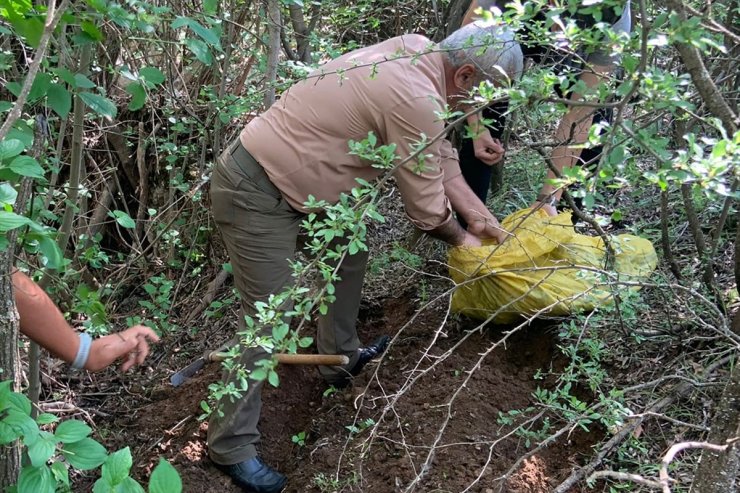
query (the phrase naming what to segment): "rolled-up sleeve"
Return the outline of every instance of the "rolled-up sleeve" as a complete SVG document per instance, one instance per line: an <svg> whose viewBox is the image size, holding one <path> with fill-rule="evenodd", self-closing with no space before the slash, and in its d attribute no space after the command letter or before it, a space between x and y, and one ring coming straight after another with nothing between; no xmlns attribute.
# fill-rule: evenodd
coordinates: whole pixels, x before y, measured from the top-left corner
<svg viewBox="0 0 740 493"><path fill-rule="evenodd" d="M399 188L406 213L414 225L425 231L433 230L452 219L452 209L444 191L444 181L461 174L456 153L447 139L439 138L407 162L397 168L394 175ZM404 161L417 151L421 142L428 142L440 134L444 129L444 123L436 118L435 111L440 109L441 104L433 99L419 97L402 103L385 112L383 118L385 128L386 144L395 143L398 157Z"/></svg>

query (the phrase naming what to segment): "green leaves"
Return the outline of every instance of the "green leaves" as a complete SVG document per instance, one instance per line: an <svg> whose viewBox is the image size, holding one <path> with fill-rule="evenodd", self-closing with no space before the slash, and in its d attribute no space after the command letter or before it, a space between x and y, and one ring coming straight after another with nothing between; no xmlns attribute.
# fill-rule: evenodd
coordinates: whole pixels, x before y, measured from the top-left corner
<svg viewBox="0 0 740 493"><path fill-rule="evenodd" d="M37 160L30 156L25 155L23 156L19 156L12 160L8 166L8 169L20 176L35 178L42 180L44 180L44 170L37 161Z"/></svg>
<svg viewBox="0 0 740 493"><path fill-rule="evenodd" d="M51 85L51 76L44 72L39 72L36 76L31 87L28 97L27 101L32 104L40 99L45 96L47 92Z"/></svg>
<svg viewBox="0 0 740 493"><path fill-rule="evenodd" d="M96 84L83 74L78 73L74 74L73 81L74 79L73 87L81 89L90 89L96 87Z"/></svg>
<svg viewBox="0 0 740 493"><path fill-rule="evenodd" d="M120 491L143 491L138 483L132 484L128 481L130 469L132 465L132 459L129 446L110 455L103 464L101 478L95 483L93 492L98 493Z"/></svg>
<svg viewBox="0 0 740 493"><path fill-rule="evenodd" d="M59 421L59 417L58 419L55 415L48 413L43 413L38 416L36 420L38 424L42 425L46 424L50 424Z"/></svg>
<svg viewBox="0 0 740 493"><path fill-rule="evenodd" d="M5 161L20 154L24 149L24 143L17 139L9 138L11 139L6 139L0 142L0 162Z"/></svg>
<svg viewBox="0 0 740 493"><path fill-rule="evenodd" d="M66 118L66 117L71 109L71 95L63 85L56 83L51 84L47 92L47 103L52 110L62 118Z"/></svg>
<svg viewBox="0 0 740 493"><path fill-rule="evenodd" d="M219 35L212 29L206 28L192 18L179 16L172 24L172 28L176 29L187 26L209 45L220 51L221 49Z"/></svg>
<svg viewBox="0 0 740 493"><path fill-rule="evenodd" d="M61 117L66 117L71 108L71 94L59 83L49 85L46 93L48 105ZM114 118L117 114L117 109L115 104L108 98L99 94L85 91L78 92L80 97L89 108L99 115L110 118ZM75 89L92 89L96 87L96 84L83 74L78 73L74 74L67 69L63 68L53 71L57 76L71 87Z"/></svg>
<svg viewBox="0 0 740 493"><path fill-rule="evenodd" d="M185 40L185 44L188 48L196 57L199 61L206 65L210 66L213 62L213 57L207 45L202 41L195 39L190 38Z"/></svg>
<svg viewBox="0 0 740 493"><path fill-rule="evenodd" d="M69 473L67 464L60 462L53 462L51 465L51 470L56 482L66 486L68 490L70 485L69 477Z"/></svg>
<svg viewBox="0 0 740 493"><path fill-rule="evenodd" d="M148 91L158 85L161 85L166 79L165 75L157 67L144 67L139 72L138 78L127 70L122 70L122 74L135 81L126 87L126 91L133 96L128 108L128 110L135 111L142 108L146 102Z"/></svg>
<svg viewBox="0 0 740 493"><path fill-rule="evenodd" d="M126 477L123 481L113 486L99 479L95 484L93 489L93 493L145 493L145 491L137 481L130 477Z"/></svg>
<svg viewBox="0 0 740 493"><path fill-rule="evenodd" d="M138 83L132 83L127 86L125 90L130 94L131 94L132 98L127 108L132 111L135 111L142 108L146 101L147 97L147 93L142 84Z"/></svg>
<svg viewBox="0 0 740 493"><path fill-rule="evenodd" d="M152 473L149 484L149 493L182 493L182 483L178 473L172 465L161 457L159 463Z"/></svg>
<svg viewBox="0 0 740 493"><path fill-rule="evenodd" d="M24 467L21 471L17 487L17 493L54 493L56 489L56 482L49 467L43 465L36 467Z"/></svg>
<svg viewBox="0 0 740 493"><path fill-rule="evenodd" d="M115 218L116 222L121 226L128 229L132 229L135 228L136 224L135 222L125 211L115 210L108 213L109 216Z"/></svg>
<svg viewBox="0 0 740 493"><path fill-rule="evenodd" d="M25 144L21 140L14 138L8 138L0 143L0 179L9 180L14 180L21 176L26 176L34 178L44 179L44 170L33 157L26 155L19 155L25 150Z"/></svg>
<svg viewBox="0 0 740 493"><path fill-rule="evenodd" d="M0 234L3 234L14 229L24 226L28 226L32 229L26 236L27 240L33 240L38 241L39 248L46 258L48 267L55 269L61 266L62 260L61 252L55 242L51 238L47 229L28 218L6 210L0 210ZM5 238L0 237L0 240L5 240Z"/></svg>
<svg viewBox="0 0 740 493"><path fill-rule="evenodd" d="M284 340L287 335L288 335L289 331L289 325L286 323L280 323L273 327L272 331L273 339L278 343Z"/></svg>
<svg viewBox="0 0 740 493"><path fill-rule="evenodd" d="M218 0L204 0L203 4L203 8L204 12L208 15L215 15L217 12L218 4Z"/></svg>
<svg viewBox="0 0 740 493"><path fill-rule="evenodd" d="M27 104L33 104L45 97L48 105L53 111L63 118L67 116L71 108L71 96L62 83L54 82L51 74L44 72L39 72L33 82L27 100ZM62 70L52 71L52 73L62 74L69 77L60 77L67 82L73 87L77 87L74 77L67 69ZM8 90L17 97L21 89L21 85L17 82L12 82L7 84ZM84 76L80 76L87 80L91 84L87 87L95 87L95 84L88 80Z"/></svg>
<svg viewBox="0 0 740 493"><path fill-rule="evenodd" d="M96 41L103 41L104 37L102 33L98 27L93 22L88 20L81 21L81 29L91 40Z"/></svg>
<svg viewBox="0 0 740 493"><path fill-rule="evenodd" d="M10 390L10 381L0 382L0 444L8 444L22 437L28 461L21 471L18 484L8 490L18 493L55 493L61 484L61 491L70 491L68 465L80 470L90 470L102 465L101 477L95 484L92 491L96 493L145 493L140 484L129 476L133 461L128 447L109 455L102 445L89 437L91 428L78 420L70 420L60 423L53 434L38 428L37 422L30 417L31 406L28 397ZM182 493L182 483L176 470L165 460L161 459L151 476L149 493ZM38 424L54 423L58 418L45 412L38 417ZM62 444L61 453L66 462L57 461L58 444ZM52 465L46 465L51 459Z"/></svg>
<svg viewBox="0 0 740 493"><path fill-rule="evenodd" d="M162 84L165 80L165 75L158 68L154 67L145 67L140 70L140 77L153 85L158 85Z"/></svg>
<svg viewBox="0 0 740 493"><path fill-rule="evenodd" d="M278 387L279 385L279 377L276 371L272 370L271 369L268 373L268 382L274 387Z"/></svg>
<svg viewBox="0 0 740 493"><path fill-rule="evenodd" d="M40 251L45 256L47 260L46 264L49 269L59 269L62 265L64 261L62 253L57 244L49 235L49 231L45 230L43 232L37 233L31 233L26 235L26 238L30 240L34 240L38 241Z"/></svg>
<svg viewBox="0 0 740 493"><path fill-rule="evenodd" d="M44 26L43 17L34 13L32 10L33 6L31 2L5 1L0 4L2 8L2 17L9 22L15 32L20 36L24 38L28 45L34 48L38 47L43 32Z"/></svg>
<svg viewBox="0 0 740 493"><path fill-rule="evenodd" d="M55 437L61 442L67 444L79 441L89 436L92 430L89 426L82 422L77 420L68 420L59 424L55 432Z"/></svg>
<svg viewBox="0 0 740 493"><path fill-rule="evenodd" d="M54 434L44 431L40 431L36 439L31 442L28 446L28 456L33 466L38 467L45 465L48 460L53 456L56 449L56 442Z"/></svg>
<svg viewBox="0 0 740 493"><path fill-rule="evenodd" d="M207 65L211 65L214 59L210 49L212 48L221 53L222 49L220 43L220 32L213 28L207 28L192 18L180 16L172 22L171 28L176 29L187 27L195 33L200 39L190 38L186 38L183 43L196 57L199 61Z"/></svg>
<svg viewBox="0 0 740 493"><path fill-rule="evenodd" d="M104 447L93 439L86 438L79 441L65 445L61 453L69 463L74 467L80 470L88 470L93 469L101 465L106 459L107 453Z"/></svg>
<svg viewBox="0 0 740 493"><path fill-rule="evenodd" d="M22 226L30 225L34 222L23 216L21 216L15 213L3 210L4 211L0 211L0 233L7 233L7 232Z"/></svg>
<svg viewBox="0 0 740 493"><path fill-rule="evenodd" d="M114 103L107 98L98 94L87 92L81 92L79 95L88 107L96 113L105 117L114 118L117 114L117 109Z"/></svg>
<svg viewBox="0 0 740 493"><path fill-rule="evenodd" d="M1 424L8 427L2 430L2 435L5 440L12 434L16 434L13 439L20 437L35 439L38 433L38 426L28 413L25 413L16 409L9 409Z"/></svg>

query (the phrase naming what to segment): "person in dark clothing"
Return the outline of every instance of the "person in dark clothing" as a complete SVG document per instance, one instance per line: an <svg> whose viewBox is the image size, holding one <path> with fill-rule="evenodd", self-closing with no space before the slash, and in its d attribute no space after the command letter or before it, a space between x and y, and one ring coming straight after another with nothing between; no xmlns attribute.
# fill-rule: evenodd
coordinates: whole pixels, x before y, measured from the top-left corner
<svg viewBox="0 0 740 493"><path fill-rule="evenodd" d="M486 201L494 165L501 164L504 153L500 140L505 126L505 115L509 105L505 103L498 103L467 119L475 138L464 138L459 152L459 160L462 173L471 188L482 201ZM524 29L516 34L524 55L538 64L556 65L558 72L564 73L577 71L579 77L589 88L597 86L602 80L615 72L619 59L610 53L608 46L580 56L581 60L563 56L563 52L539 41ZM564 143L552 150L552 164L559 170L581 163L592 164L596 162L601 152L600 148L581 149L576 147L569 147L569 143L577 144L585 141L592 124L603 121L610 122L612 117L611 109L601 109L595 112L592 108L581 106L570 106L555 132L555 141ZM600 21L611 24L614 31L629 33L631 29L630 4L627 0L620 10L605 6L600 13ZM532 207L541 207L550 215L556 215L556 206L562 194L562 190L545 182ZM506 1L473 0L462 21L463 26L477 19L480 9L487 10L495 7L504 10ZM593 15L577 13L573 17L581 28L592 27L596 21ZM558 96L576 100L583 97L578 93L564 94L558 89ZM479 129L481 119L492 122L488 128ZM544 21L545 15L544 9L537 15ZM550 171L547 178L555 178L554 172Z"/></svg>

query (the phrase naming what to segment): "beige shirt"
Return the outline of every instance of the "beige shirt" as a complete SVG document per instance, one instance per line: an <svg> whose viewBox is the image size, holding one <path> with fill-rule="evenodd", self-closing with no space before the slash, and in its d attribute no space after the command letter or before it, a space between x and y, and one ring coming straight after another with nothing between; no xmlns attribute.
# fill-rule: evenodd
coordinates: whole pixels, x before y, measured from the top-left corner
<svg viewBox="0 0 740 493"><path fill-rule="evenodd" d="M434 46L427 38L417 35L405 35L346 54L324 65L309 78L294 85L267 111L249 123L240 136L242 144L263 166L271 180L294 209L305 212L304 203L310 195L334 204L342 194L357 186L356 178L372 181L384 171L349 153L348 140L362 141L371 130L377 137L377 145L395 144L399 162L413 153L413 145L425 136L430 140L444 130L446 124L434 113L445 109L446 95L443 61L441 53L426 53ZM449 202L444 193L443 182L460 174L456 153L446 139L439 139L424 151L423 168L415 158L396 170L395 176L407 214L415 225L423 230L431 230L449 221L452 216Z"/></svg>

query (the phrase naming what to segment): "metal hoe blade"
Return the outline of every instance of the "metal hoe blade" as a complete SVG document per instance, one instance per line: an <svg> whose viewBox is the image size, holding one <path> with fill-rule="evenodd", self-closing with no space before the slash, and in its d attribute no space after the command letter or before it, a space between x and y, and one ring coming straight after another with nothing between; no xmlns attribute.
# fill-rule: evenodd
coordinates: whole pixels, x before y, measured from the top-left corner
<svg viewBox="0 0 740 493"><path fill-rule="evenodd" d="M170 377L170 381L171 385L175 387L179 386L189 378L193 376L205 366L207 361L205 357L200 357L192 363L183 369L177 372Z"/></svg>

